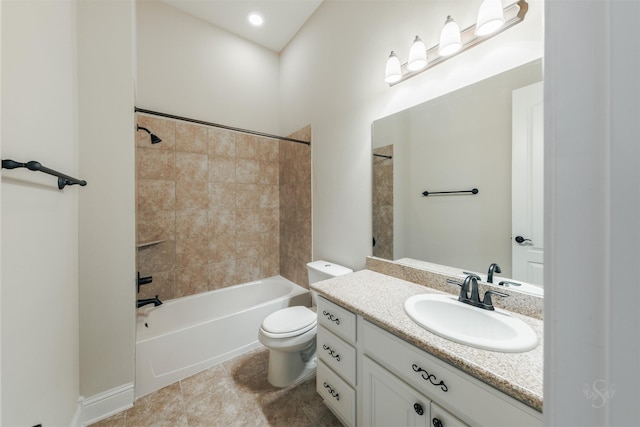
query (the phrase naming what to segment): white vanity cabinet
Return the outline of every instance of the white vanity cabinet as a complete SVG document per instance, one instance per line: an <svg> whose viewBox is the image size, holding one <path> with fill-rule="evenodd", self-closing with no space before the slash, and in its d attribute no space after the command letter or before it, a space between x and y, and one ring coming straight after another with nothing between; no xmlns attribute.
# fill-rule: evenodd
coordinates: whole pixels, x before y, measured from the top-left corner
<svg viewBox="0 0 640 427"><path fill-rule="evenodd" d="M379 368L387 371L387 375L383 377L378 373L379 378L392 378L400 384L404 384L406 389L423 395L422 399L430 399L431 423L434 427L445 426L458 426L466 424L475 426L542 427L542 414L516 400L461 371L420 349L413 346L365 320L362 327L363 359L373 359ZM367 400L367 389L365 384L363 404L363 413L367 414L380 409L366 407L375 402L371 398ZM384 425L383 424L363 424L365 425ZM367 381L366 376L362 383Z"/></svg>
<svg viewBox="0 0 640 427"><path fill-rule="evenodd" d="M345 425L363 427L415 426L456 427L469 426L542 427L542 414L526 405L416 347L325 298L318 297L318 332L317 345L318 363L316 389L329 407Z"/></svg>
<svg viewBox="0 0 640 427"><path fill-rule="evenodd" d="M356 341L356 315L341 307L319 296L317 307L318 326L317 343L317 350L318 364L316 382L316 390L323 398L325 402L346 426L356 426L356 381L357 353L355 345Z"/></svg>
<svg viewBox="0 0 640 427"><path fill-rule="evenodd" d="M466 425L426 397L399 379L384 368L365 356L363 360L363 379L362 383L363 405L363 426L386 427L390 426L401 427L465 427Z"/></svg>

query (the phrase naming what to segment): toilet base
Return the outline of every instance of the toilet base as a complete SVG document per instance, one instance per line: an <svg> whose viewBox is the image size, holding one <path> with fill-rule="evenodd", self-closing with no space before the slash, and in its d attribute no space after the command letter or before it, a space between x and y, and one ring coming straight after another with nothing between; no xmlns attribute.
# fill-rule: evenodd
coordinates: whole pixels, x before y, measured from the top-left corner
<svg viewBox="0 0 640 427"><path fill-rule="evenodd" d="M314 374L317 366L317 360L315 348L315 339L311 345L302 351L286 352L270 349L269 351L268 374L267 378L269 383L275 387L282 388L303 380Z"/></svg>

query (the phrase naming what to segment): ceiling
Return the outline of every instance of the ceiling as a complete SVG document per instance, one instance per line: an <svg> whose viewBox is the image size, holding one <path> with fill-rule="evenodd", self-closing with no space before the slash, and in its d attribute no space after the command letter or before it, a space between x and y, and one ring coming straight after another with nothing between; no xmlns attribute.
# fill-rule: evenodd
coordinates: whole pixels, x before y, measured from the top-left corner
<svg viewBox="0 0 640 427"><path fill-rule="evenodd" d="M172 6L255 43L278 53L282 51L323 0L161 0ZM260 27L255 27L249 24L247 17L250 12L257 12L264 17L264 24Z"/></svg>

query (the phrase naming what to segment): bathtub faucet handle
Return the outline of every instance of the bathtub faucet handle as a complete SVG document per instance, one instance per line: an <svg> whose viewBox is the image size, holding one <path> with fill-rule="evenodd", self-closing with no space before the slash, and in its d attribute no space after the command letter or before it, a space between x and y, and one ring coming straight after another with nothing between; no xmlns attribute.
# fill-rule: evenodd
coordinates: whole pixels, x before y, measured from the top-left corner
<svg viewBox="0 0 640 427"><path fill-rule="evenodd" d="M140 274L139 270L137 273L137 291L139 294L140 290L140 286L143 285L147 284L152 283L152 276L145 277L141 277Z"/></svg>

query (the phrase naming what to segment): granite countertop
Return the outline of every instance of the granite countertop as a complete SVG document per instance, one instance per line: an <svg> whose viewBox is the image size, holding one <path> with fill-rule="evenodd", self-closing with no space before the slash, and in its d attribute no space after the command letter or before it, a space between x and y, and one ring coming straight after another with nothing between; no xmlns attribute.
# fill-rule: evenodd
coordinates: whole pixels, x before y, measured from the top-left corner
<svg viewBox="0 0 640 427"><path fill-rule="evenodd" d="M352 274L312 284L311 288L321 295L359 315L363 318L476 378L540 412L543 406L543 321L514 313L510 313L528 323L538 335L540 344L533 350L521 353L504 353L478 349L453 342L432 333L421 327L409 318L404 311L404 301L412 295L427 293L443 293L431 288L368 270L363 270Z"/></svg>

